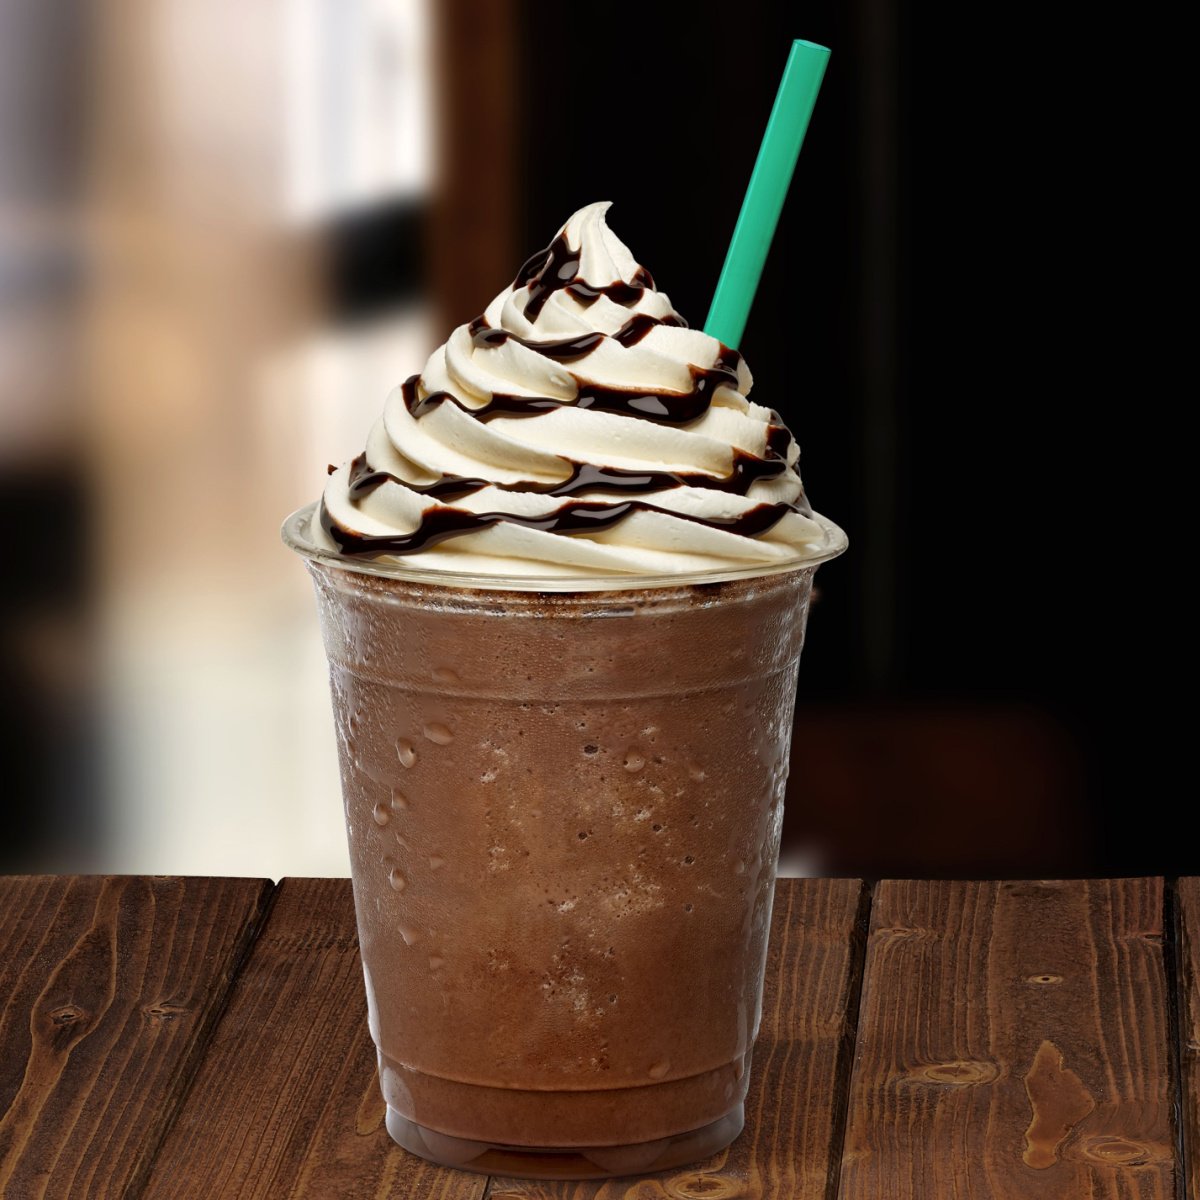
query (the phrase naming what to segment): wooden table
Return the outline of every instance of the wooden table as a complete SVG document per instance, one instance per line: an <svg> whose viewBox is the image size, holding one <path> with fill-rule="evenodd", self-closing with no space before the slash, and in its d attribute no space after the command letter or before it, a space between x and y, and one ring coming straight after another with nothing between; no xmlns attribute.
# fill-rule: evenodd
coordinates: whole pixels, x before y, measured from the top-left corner
<svg viewBox="0 0 1200 1200"><path fill-rule="evenodd" d="M1200 1198L1200 879L1062 882L781 881L777 892L762 1030L755 1057L746 1131L730 1150L692 1169L606 1183L540 1184L436 1169L396 1148L384 1132L347 881L104 877L0 879L0 1195L9 1200L73 1197L310 1198L726 1200L737 1196L837 1200L1183 1197L1186 1176Z"/></svg>

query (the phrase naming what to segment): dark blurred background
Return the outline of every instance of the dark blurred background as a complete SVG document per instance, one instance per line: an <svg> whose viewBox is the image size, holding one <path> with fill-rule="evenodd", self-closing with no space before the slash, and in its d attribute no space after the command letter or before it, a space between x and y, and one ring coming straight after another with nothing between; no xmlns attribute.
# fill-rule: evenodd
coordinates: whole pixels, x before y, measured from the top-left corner
<svg viewBox="0 0 1200 1200"><path fill-rule="evenodd" d="M693 324L702 324L791 38L829 44L834 53L743 347L755 375L754 399L780 409L799 436L809 496L851 533L851 552L823 570L803 666L784 848L789 869L842 874L1036 876L1194 871L1190 847L1163 834L1175 743L1152 681L1176 634L1153 585L1130 584L1122 561L1140 533L1125 506L1137 438L1098 406L1091 390L1105 369L1106 271L1134 253L1118 165L1130 139L1102 140L1108 104L1084 63L1104 61L1086 31L1040 28L1036 44L1008 38L981 9L946 18L895 0L826 0L791 9L762 1L617 6L418 0L125 0L7 0L0 9L0 490L8 542L0 600L0 868L318 874L344 871L333 739L307 579L276 541L279 518L318 493L326 464L355 454L386 393L457 323L474 316L577 206L611 198L610 222Z"/></svg>

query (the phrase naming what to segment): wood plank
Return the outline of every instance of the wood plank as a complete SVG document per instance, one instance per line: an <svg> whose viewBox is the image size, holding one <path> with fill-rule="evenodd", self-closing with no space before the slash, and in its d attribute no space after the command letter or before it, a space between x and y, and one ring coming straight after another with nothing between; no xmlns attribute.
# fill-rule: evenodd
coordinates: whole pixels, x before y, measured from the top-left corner
<svg viewBox="0 0 1200 1200"><path fill-rule="evenodd" d="M840 1193L842 1200L978 1197L990 1200L1085 1200L1096 1197L1148 1200L1179 1195L1172 1121L1171 1056L1163 940L1163 885L1157 878L1108 881L971 883L885 882L875 889Z"/></svg>
<svg viewBox="0 0 1200 1200"><path fill-rule="evenodd" d="M135 1195L197 1065L237 967L265 907L272 884L260 880L115 877L29 877L0 879L0 1196L31 1200Z"/></svg>
<svg viewBox="0 0 1200 1200"><path fill-rule="evenodd" d="M1178 880L1175 891L1177 935L1176 963L1179 975L1179 1032L1181 1100L1181 1128L1185 1162L1190 1196L1200 1199L1200 878L1191 877Z"/></svg>
<svg viewBox="0 0 1200 1200"><path fill-rule="evenodd" d="M825 1200L837 1173L865 933L866 899L864 885L857 880L779 880L776 891L765 985L763 1019L753 1062L745 1131L730 1149L692 1168L649 1175L641 1179L569 1183L548 1183L493 1178L487 1200L754 1200Z"/></svg>
<svg viewBox="0 0 1200 1200"><path fill-rule="evenodd" d="M142 1200L238 1197L242 1200L294 1198L387 1197L391 1200L480 1200L486 1178L433 1167L395 1146L384 1129L385 1109L376 1078L374 1049L368 1031L365 997L349 880L287 880L280 885L270 915L236 982L193 1087L156 1160Z"/></svg>

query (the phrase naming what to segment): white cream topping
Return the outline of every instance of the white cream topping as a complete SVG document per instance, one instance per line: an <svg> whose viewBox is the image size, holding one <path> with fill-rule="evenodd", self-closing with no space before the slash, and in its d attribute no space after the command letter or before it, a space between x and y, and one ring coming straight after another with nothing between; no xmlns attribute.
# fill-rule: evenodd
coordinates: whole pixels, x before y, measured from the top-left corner
<svg viewBox="0 0 1200 1200"><path fill-rule="evenodd" d="M705 412L682 425L578 403L589 387L685 397L727 351L719 341L698 330L658 324L629 346L613 338L635 315L678 320L666 295L649 286L619 297L581 298L562 285L549 293L532 321L525 315L535 277L501 292L485 309L486 325L515 336L480 345L469 326L461 326L429 357L412 397L415 416L399 386L386 399L383 415L368 434L364 458L372 470L394 477L351 499L352 463L331 473L324 492L324 510L335 531L367 538L411 536L442 508L523 518L551 517L580 505L634 506L612 524L579 532L543 531L502 519L395 557L412 566L485 574L528 575L662 574L783 562L822 553L828 533L820 521L808 516L796 464L799 448L789 439L782 472L753 481L744 493L688 484L650 487L643 491L582 490L562 497L514 485L545 489L570 479L577 463L615 470L727 478L735 469L735 452L757 459L772 456L767 439L778 426L777 414L746 399L752 380L743 361L736 359L736 386L717 380ZM639 286L649 278L604 221L608 203L595 203L574 214L559 233L579 258L573 281L598 289L621 283ZM607 335L575 361L563 361L521 343L576 339L591 333ZM762 514L764 505L790 506L768 528L751 536L706 524ZM497 395L508 403L548 398L562 403L528 415L473 416ZM488 485L444 501L418 491L450 475L483 480ZM313 538L331 550L338 546L314 519ZM420 409L420 401L442 391L454 398Z"/></svg>

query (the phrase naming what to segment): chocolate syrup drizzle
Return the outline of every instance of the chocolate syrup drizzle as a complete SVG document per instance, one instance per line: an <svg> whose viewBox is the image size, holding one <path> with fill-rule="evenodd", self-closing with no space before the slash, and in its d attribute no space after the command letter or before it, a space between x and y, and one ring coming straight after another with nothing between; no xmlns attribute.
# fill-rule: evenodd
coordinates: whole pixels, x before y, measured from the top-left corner
<svg viewBox="0 0 1200 1200"><path fill-rule="evenodd" d="M686 321L678 314L673 312L661 318L644 313L635 313L615 334L609 335L593 331L571 338L543 341L527 339L503 329L490 326L484 316L477 317L468 326L474 345L480 348L496 348L511 340L546 357L562 362L573 362L585 357L602 341L609 338L627 348L637 344L655 327L661 325L687 329ZM737 359L730 359L736 374Z"/></svg>
<svg viewBox="0 0 1200 1200"><path fill-rule="evenodd" d="M813 515L803 491L793 503L762 503L733 518L703 518L675 512L645 500L573 501L537 518L504 512L475 513L451 506L426 509L417 528L408 534L364 535L338 524L321 501L320 525L343 553L370 556L411 554L451 538L504 522L538 530L567 534L607 529L634 511L657 512L747 537L764 533L790 512ZM566 498L585 491L639 494L682 486L703 487L746 496L754 481L780 477L787 469L788 431L774 412L763 458L734 449L731 473L721 478L697 472L617 469L562 459L570 474L557 484L526 481L508 484L449 474L422 486L373 468L362 453L351 463L347 494L354 505L387 481L446 504L492 485L501 491L528 492ZM591 409L669 425L687 425L709 409L714 391L722 385L737 388L741 355L726 346L710 368L689 367L693 382L690 391L680 393L604 387L573 375L579 391L572 401L495 393L481 406L469 407L452 393L439 390L419 398L420 375L413 375L401 385L402 401L415 420L448 402L482 423L499 416L531 418L560 407ZM580 256L560 233L549 246L530 257L517 273L513 288L528 287L525 316L533 323L554 291L563 289L587 307L602 295L623 306L633 306L655 284L649 272L639 265L631 280L597 286L578 279ZM638 343L658 324L686 328L684 319L673 311L662 318L635 312L614 335L591 332L568 338L538 342L489 325L482 315L467 327L476 347L495 348L511 340L557 362L574 363L586 358L607 336L627 348Z"/></svg>
<svg viewBox="0 0 1200 1200"><path fill-rule="evenodd" d="M351 462L347 494L355 505L385 482L394 482L415 493L447 503L492 486L502 491L531 493L563 497L586 491L643 494L647 492L685 486L707 488L746 496L755 480L776 478L786 471L787 429L772 425L768 438L768 452L762 459L735 449L732 471L726 476L714 476L701 473L621 469L563 460L572 470L564 481L552 483L529 481L501 483L480 478L446 474L430 484L417 484L403 480L391 473L374 469L362 453ZM791 507L807 516L813 513L802 493Z"/></svg>
<svg viewBox="0 0 1200 1200"><path fill-rule="evenodd" d="M712 396L718 386L737 387L736 367L728 356L737 352L725 351L711 368L688 367L693 383L688 392L663 392L607 387L575 378L578 389L576 397L570 400L496 393L481 405L470 408L451 392L435 391L418 399L419 374L409 377L402 386L402 398L411 415L417 419L444 403L451 403L476 420L486 422L499 416L529 418L559 408L591 409L673 425L685 425L703 416L710 406Z"/></svg>
<svg viewBox="0 0 1200 1200"><path fill-rule="evenodd" d="M546 302L555 291L565 288L575 299L588 306L602 295L627 308L636 304L646 290L655 290L654 279L646 268L638 266L630 282L619 280L607 285L596 286L578 279L582 251L570 248L564 233L560 233L546 248L535 253L521 266L513 283L514 290L527 286L528 292L524 313L527 320L535 322Z"/></svg>
<svg viewBox="0 0 1200 1200"><path fill-rule="evenodd" d="M444 540L504 522L538 530L564 534L608 529L633 511L658 512L750 538L766 531L798 506L788 503L760 504L733 518L700 518L675 512L645 501L625 501L613 504L596 501L575 501L545 515L531 516L500 512L476 513L452 507L426 509L417 528L408 534L367 535L352 531L335 521L322 500L320 515L321 526L343 554L368 555L404 555L424 550ZM572 479L558 485L529 485L530 489L553 495L567 495L580 490L643 490L633 482L656 473L644 475L576 464ZM386 481L404 482L389 473L373 471L363 454L352 462L349 492L355 502ZM440 499L459 498L489 484L485 481L448 476L423 488L404 483L405 487ZM526 485L495 485L508 491Z"/></svg>
<svg viewBox="0 0 1200 1200"><path fill-rule="evenodd" d="M409 534L363 535L341 526L321 503L321 526L343 553L366 555L401 555L420 551L450 537L482 529L501 521L550 532L567 533L606 529L633 511L654 511L750 538L768 530L789 512L813 513L803 493L792 503L760 504L734 518L702 518L677 512L645 501L622 501L612 505L591 500L565 504L553 513L535 517L500 512L476 513L454 508L429 508L423 513L420 525ZM355 505L385 482L395 482L417 493L448 504L491 485L502 491L523 491L565 498L584 491L640 494L680 486L704 487L745 495L754 480L776 478L787 469L785 453L790 437L783 426L771 426L766 457L760 458L735 450L733 469L728 476L617 469L563 460L572 467L569 477L558 483L519 482L507 484L449 474L427 485L413 484L369 465L364 452L351 461L348 496Z"/></svg>

